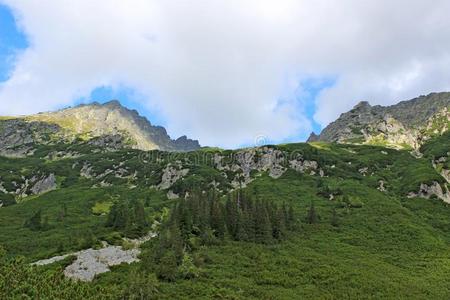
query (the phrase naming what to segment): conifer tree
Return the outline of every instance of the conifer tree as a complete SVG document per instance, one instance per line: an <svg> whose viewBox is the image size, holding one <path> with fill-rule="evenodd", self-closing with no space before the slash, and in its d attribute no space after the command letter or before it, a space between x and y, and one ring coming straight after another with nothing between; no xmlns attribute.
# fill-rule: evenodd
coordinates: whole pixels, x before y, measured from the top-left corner
<svg viewBox="0 0 450 300"><path fill-rule="evenodd" d="M223 238L225 233L225 222L223 214L221 205L218 201L214 200L211 204L211 209L210 226L215 232L215 236L219 238Z"/></svg>
<svg viewBox="0 0 450 300"><path fill-rule="evenodd" d="M331 221L331 225L334 227L339 227L339 222L337 214L336 208L334 208L332 214Z"/></svg>
<svg viewBox="0 0 450 300"><path fill-rule="evenodd" d="M317 223L317 215L315 209L314 202L313 204L312 200L307 214L307 218L306 219L309 224L313 224Z"/></svg>
<svg viewBox="0 0 450 300"><path fill-rule="evenodd" d="M293 229L292 228L295 222L295 215L294 210L292 204L289 207L288 212L287 221L286 223L289 229Z"/></svg>
<svg viewBox="0 0 450 300"><path fill-rule="evenodd" d="M141 229L147 226L148 224L146 220L145 213L145 209L143 203L140 201L136 201L134 204L134 221L137 227Z"/></svg>
<svg viewBox="0 0 450 300"><path fill-rule="evenodd" d="M268 243L271 241L272 237L272 229L269 217L266 208L262 202L258 201L255 208L256 213L255 218L255 241L259 243Z"/></svg>
<svg viewBox="0 0 450 300"><path fill-rule="evenodd" d="M27 227L32 230L41 230L42 228L42 221L41 210L38 210L32 217L25 222L25 227Z"/></svg>
<svg viewBox="0 0 450 300"><path fill-rule="evenodd" d="M281 208L279 209L278 209L276 214L275 221L273 228L273 237L278 240L280 240L285 237L286 233L286 222L284 212L282 208Z"/></svg>

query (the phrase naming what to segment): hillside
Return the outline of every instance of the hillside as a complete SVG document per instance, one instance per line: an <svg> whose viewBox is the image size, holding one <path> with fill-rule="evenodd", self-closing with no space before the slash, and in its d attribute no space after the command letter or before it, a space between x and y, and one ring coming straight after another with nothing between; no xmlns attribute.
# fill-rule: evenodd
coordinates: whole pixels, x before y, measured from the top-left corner
<svg viewBox="0 0 450 300"><path fill-rule="evenodd" d="M407 151L368 145L333 144L321 142L292 144L228 151L209 149L173 154L158 150L147 152L136 149L117 149L111 152L102 145L86 141L36 145L33 153L21 158L0 157L0 243L6 252L0 260L0 293L7 299L25 294L31 297L73 299L133 299L137 297L165 299L272 299L315 298L337 299L348 298L382 298L445 299L450 297L447 279L450 275L450 229L449 184L443 175L449 170L450 137L448 132L427 141L420 149L422 157L413 156ZM135 238L149 231L156 231L160 235L140 246L139 262L111 267L111 271L96 275L92 282L79 282L64 278L63 270L69 271L80 258L69 256L56 263L43 266L28 266L32 262L88 248L102 249L101 241L107 241L117 251L136 251L124 237ZM234 238L227 208L230 198L237 193L254 198L255 208L264 203L272 212L272 205L293 207L293 223L280 239L275 239L275 233L261 236L256 229L268 219L277 221L277 216L249 216L240 212L239 226L257 235ZM180 205L205 198L218 209L201 227L192 226L187 232L184 224L196 224L195 217L201 214L176 214ZM217 229L219 219L225 232ZM181 235L174 239L179 234L173 226L180 227ZM161 250L168 255L158 256Z"/></svg>
<svg viewBox="0 0 450 300"><path fill-rule="evenodd" d="M17 118L0 118L0 154L11 156L21 156L31 154L34 150L34 145L45 144L53 144L62 142L69 143L79 140L92 142L107 147L128 147L143 150L186 151L200 149L199 143L184 136L174 140L169 137L165 129L159 126L153 126L146 118L139 115L137 111L127 109L115 100L102 104L96 103L69 108L53 112L49 112Z"/></svg>
<svg viewBox="0 0 450 300"><path fill-rule="evenodd" d="M361 102L348 112L343 114L335 121L330 124L318 135L312 134L308 141L317 141L379 145L405 149L410 148L417 149L427 140L435 136L439 136L449 129L450 121L450 93L433 93L426 96L422 96L408 101L402 101L395 105L385 107L381 106L372 106L367 102Z"/></svg>

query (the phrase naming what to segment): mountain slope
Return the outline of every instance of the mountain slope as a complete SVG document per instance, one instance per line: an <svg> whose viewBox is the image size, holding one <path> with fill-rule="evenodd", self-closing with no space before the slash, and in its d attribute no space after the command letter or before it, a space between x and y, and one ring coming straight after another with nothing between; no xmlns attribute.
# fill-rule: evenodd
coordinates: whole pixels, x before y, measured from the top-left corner
<svg viewBox="0 0 450 300"><path fill-rule="evenodd" d="M450 121L450 93L433 93L426 96L422 96L408 101L403 101L395 105L385 107L381 106L372 106L367 102L361 102L348 112L343 114L335 121L331 123L318 135L312 134L308 141L320 141L346 143L354 143L375 144L400 148L412 148L417 149L427 140L434 136L443 134L449 129Z"/></svg>
<svg viewBox="0 0 450 300"><path fill-rule="evenodd" d="M159 126L154 126L145 118L139 115L136 111L130 110L120 105L119 101L113 101L103 104L96 103L69 108L54 112L47 112L15 119L7 118L0 121L0 152L21 155L31 152L31 144L58 142L70 142L75 139L90 140L94 138L108 137L106 143L112 139L124 146L142 150L189 151L201 148L198 142L188 139L184 136L176 140L171 140L165 129Z"/></svg>
<svg viewBox="0 0 450 300"><path fill-rule="evenodd" d="M0 258L0 269L6 274L14 274L14 284L0 287L7 300L24 293L32 297L33 290L23 290L26 285L34 281L41 297L56 294L58 298L85 299L99 298L95 291L100 291L103 299L121 299L125 293L145 291L160 299L196 298L266 299L327 298L422 298L445 299L450 296L447 279L450 275L450 210L448 204L438 199L436 194L419 193L422 185L439 184L444 189L448 186L445 180L432 166L430 159L446 157L450 141L443 136L423 146L423 158L415 158L407 151L382 148L377 146L318 143L282 145L232 151L205 150L174 155L158 151L147 152L125 149L109 152L96 145L77 143L39 146L32 156L13 159L0 157L0 195L8 204L0 208L0 243L8 253L6 258ZM184 202L184 196L194 189L207 190L214 188L225 202L229 191L239 186L245 187L245 192L261 201L280 205L286 203L294 207L296 224L284 241L259 244L245 241L234 241L227 238L200 245L193 231L189 235L192 244L187 245L184 253L190 269L197 270L194 277L185 277L186 264L179 265L175 281L156 279L154 275L153 255L159 247L157 239L144 244L141 262L118 266L98 276L90 283L70 283L61 277L55 282L47 274L62 275L62 270L72 263L72 259L42 267L30 267L28 272L16 272L27 268L22 259L6 264L4 259L24 255L26 263L91 247L101 247L99 241L120 242L121 235L134 234L106 226L110 204L137 201L143 203L148 221L159 220L174 203ZM38 230L23 226L39 211L46 226ZM305 219L313 201L318 219L312 225ZM76 288L84 291L77 297Z"/></svg>
<svg viewBox="0 0 450 300"><path fill-rule="evenodd" d="M424 136L416 152L379 146L319 142L273 145L235 150L204 148L190 152L144 151L136 149L135 136L144 136L137 114L122 109L117 103L97 104L17 119L0 120L0 147L20 156L12 158L0 154L0 298L87 299L390 299L449 299L450 255L450 133L447 129L446 98L433 96L390 108L371 107L364 102L343 118L367 121L361 130L367 130L388 115L405 128L416 128ZM427 126L401 116L428 107L429 111L417 112L418 120L431 120ZM337 120L337 129L356 122ZM331 137L347 136L338 130ZM72 278L90 281L80 283Z"/></svg>

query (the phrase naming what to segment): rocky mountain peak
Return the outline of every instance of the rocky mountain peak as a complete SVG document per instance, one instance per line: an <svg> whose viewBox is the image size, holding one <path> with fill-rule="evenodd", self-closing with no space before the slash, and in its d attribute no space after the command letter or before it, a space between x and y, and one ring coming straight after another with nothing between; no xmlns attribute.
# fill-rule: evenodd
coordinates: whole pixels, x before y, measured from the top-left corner
<svg viewBox="0 0 450 300"><path fill-rule="evenodd" d="M115 100L112 100L103 104L103 106L107 107L116 108L124 108L119 101L120 100L113 99Z"/></svg>
<svg viewBox="0 0 450 300"><path fill-rule="evenodd" d="M8 129L7 136L3 137L6 141L15 140L14 146L17 147L23 144L30 144L39 142L43 139L36 140L36 137L41 135L36 131L40 128L47 128L44 126L38 126L35 124L51 124L57 127L51 134L58 134L58 139L63 138L67 140L78 138L85 140L95 139L104 136L121 136L123 141L123 146L143 150L186 151L196 150L200 148L199 141L188 139L185 135L175 140L171 139L164 127L158 126L153 126L145 117L140 115L136 110L131 110L125 107L117 100L113 100L102 104L95 102L68 108L53 112L47 112L19 118L19 121L2 121L9 122L6 126L0 126L0 130L6 128ZM10 137L20 128L17 126L26 127L30 130L25 131L21 130L21 134L27 136L15 137ZM0 140L2 137L2 132L0 132Z"/></svg>
<svg viewBox="0 0 450 300"><path fill-rule="evenodd" d="M348 112L344 113L335 121L331 123L318 135L311 135L308 141L320 141L346 143L367 144L372 144L400 148L412 148L417 149L425 141L433 136L442 134L448 130L450 122L450 93L445 92L441 93L432 93L425 96L423 95L414 99L400 102L398 104L384 107L379 105L372 106L366 101L361 101Z"/></svg>
<svg viewBox="0 0 450 300"><path fill-rule="evenodd" d="M353 110L367 110L371 108L371 106L368 101L361 101L353 107Z"/></svg>

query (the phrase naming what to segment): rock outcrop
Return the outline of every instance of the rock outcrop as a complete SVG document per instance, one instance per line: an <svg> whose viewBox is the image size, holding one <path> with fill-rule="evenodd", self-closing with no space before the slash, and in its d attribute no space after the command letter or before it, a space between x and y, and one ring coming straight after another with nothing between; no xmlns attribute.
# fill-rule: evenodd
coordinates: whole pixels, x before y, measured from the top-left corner
<svg viewBox="0 0 450 300"><path fill-rule="evenodd" d="M28 122L22 119L10 119L6 120L0 120L0 155L10 157L24 157L33 153L34 149L34 144L47 144L51 142L53 136L60 132L60 127L55 124L51 124L43 122Z"/></svg>
<svg viewBox="0 0 450 300"><path fill-rule="evenodd" d="M448 186L444 186L444 190L442 187L438 182L432 182L434 183L430 185L428 184L421 184L418 192L410 192L408 195L409 198L418 197L424 198L428 199L434 196L438 198L447 203L450 203L450 192L447 187Z"/></svg>
<svg viewBox="0 0 450 300"><path fill-rule="evenodd" d="M410 148L417 149L428 139L433 136L442 134L448 130L450 122L450 93L433 93L426 96L422 96L408 101L404 101L394 105L385 107L381 106L371 106L368 102L364 101L358 104L350 111L343 114L335 121L331 123L318 135L312 133L307 142L319 141L345 143L374 144L398 148Z"/></svg>
<svg viewBox="0 0 450 300"><path fill-rule="evenodd" d="M190 169L183 169L180 163L177 164L171 164L167 165L163 172L161 180L161 182L158 186L159 189L167 189L169 188L180 179L188 174L189 170Z"/></svg>
<svg viewBox="0 0 450 300"><path fill-rule="evenodd" d="M34 183L33 187L31 188L31 192L35 195L37 195L56 189L57 187L56 179L54 174L50 174L49 176L45 176Z"/></svg>

